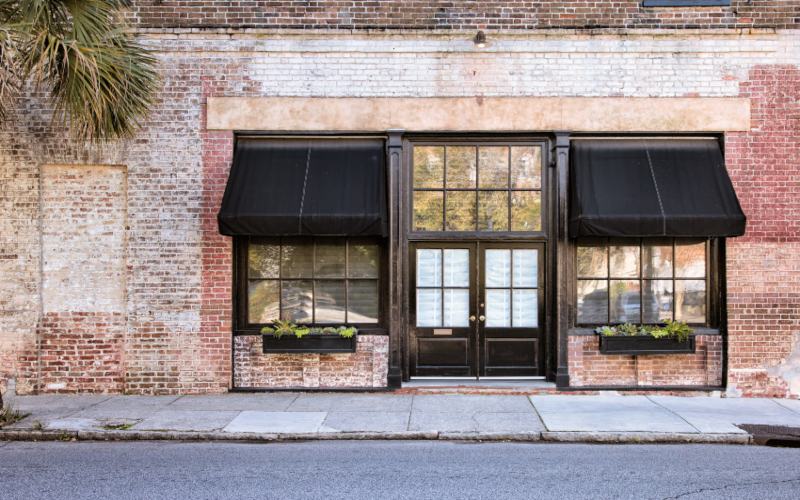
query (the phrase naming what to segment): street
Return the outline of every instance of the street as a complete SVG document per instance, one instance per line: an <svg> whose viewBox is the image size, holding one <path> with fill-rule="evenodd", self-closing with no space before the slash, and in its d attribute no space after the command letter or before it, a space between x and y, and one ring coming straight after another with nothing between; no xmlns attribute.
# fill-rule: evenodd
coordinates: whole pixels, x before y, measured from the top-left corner
<svg viewBox="0 0 800 500"><path fill-rule="evenodd" d="M422 441L318 441L268 444L152 442L0 442L0 499L98 498L129 499L220 498L352 498L359 499L392 498L654 498L748 498L800 498L800 452L795 449L716 445L616 445L477 443Z"/></svg>

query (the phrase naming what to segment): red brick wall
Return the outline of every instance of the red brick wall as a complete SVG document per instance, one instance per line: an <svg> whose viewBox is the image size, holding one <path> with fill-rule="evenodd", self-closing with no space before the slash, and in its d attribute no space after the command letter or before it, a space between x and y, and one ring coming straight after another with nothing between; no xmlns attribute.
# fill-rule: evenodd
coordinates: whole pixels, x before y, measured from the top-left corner
<svg viewBox="0 0 800 500"><path fill-rule="evenodd" d="M751 69L748 80L740 84L741 94L751 98L752 123L750 132L726 135L726 162L743 209L749 219L745 237L727 240L727 270L729 341L729 391L734 394L758 396L800 396L800 97L800 69L794 66L762 66Z"/></svg>
<svg viewBox="0 0 800 500"><path fill-rule="evenodd" d="M697 335L696 340L696 352L692 354L654 355L637 356L625 355L607 355L599 353L599 340L596 335L578 335L569 337L569 370L570 386L719 386L721 382L722 343L720 335Z"/></svg>
<svg viewBox="0 0 800 500"><path fill-rule="evenodd" d="M452 1L384 0L371 2L332 0L311 2L298 0L278 2L266 0L231 2L227 0L210 0L187 2L180 0L135 0L132 14L140 27L235 27L333 29L426 29L457 30L461 29L516 30L567 28L574 29L595 28L700 28L797 27L800 23L800 7L795 0L762 0L755 2L733 0L730 7L644 8L640 0L605 2L593 0L568 0L537 2L524 0L486 1L476 0Z"/></svg>
<svg viewBox="0 0 800 500"><path fill-rule="evenodd" d="M234 374L234 386L240 388L298 387L307 388L362 388L385 387L387 383L388 364L388 336L364 335L358 337L357 349L355 353L325 354L263 354L262 349L262 340L260 336L236 336L235 341Z"/></svg>

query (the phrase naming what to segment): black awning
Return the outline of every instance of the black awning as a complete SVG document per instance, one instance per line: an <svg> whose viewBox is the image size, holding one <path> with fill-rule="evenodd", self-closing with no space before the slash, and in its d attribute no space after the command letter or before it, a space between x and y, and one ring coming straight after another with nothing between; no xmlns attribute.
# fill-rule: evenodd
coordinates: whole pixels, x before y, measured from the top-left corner
<svg viewBox="0 0 800 500"><path fill-rule="evenodd" d="M260 236L277 235L288 236L307 235L332 236L387 235L387 226L384 141L377 139L353 139L273 140L242 138L237 141L233 162L218 218L219 233L232 236L241 235Z"/></svg>
<svg viewBox="0 0 800 500"><path fill-rule="evenodd" d="M696 139L676 140L665 139L583 140L573 140L571 149L570 202L570 236L603 236L636 237L656 236L713 237L739 236L744 234L746 220L725 167L719 143L715 140Z"/></svg>

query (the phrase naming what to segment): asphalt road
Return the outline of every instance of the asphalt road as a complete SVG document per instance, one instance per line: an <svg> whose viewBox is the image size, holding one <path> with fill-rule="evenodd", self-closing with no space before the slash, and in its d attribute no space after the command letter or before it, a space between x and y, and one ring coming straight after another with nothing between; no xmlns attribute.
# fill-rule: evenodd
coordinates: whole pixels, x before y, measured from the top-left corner
<svg viewBox="0 0 800 500"><path fill-rule="evenodd" d="M401 498L435 499L452 498L544 498L548 499L567 498L722 498L800 499L800 449L712 445L615 445L413 442L363 442L331 441L269 444L148 442L108 443L0 443L0 499L81 499L85 498L136 499L274 498L353 499Z"/></svg>

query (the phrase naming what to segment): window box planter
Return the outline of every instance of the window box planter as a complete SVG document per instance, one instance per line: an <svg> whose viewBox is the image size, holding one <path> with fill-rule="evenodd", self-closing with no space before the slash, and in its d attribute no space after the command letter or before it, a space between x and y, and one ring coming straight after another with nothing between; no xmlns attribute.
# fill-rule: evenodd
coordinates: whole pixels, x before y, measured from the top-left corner
<svg viewBox="0 0 800 500"><path fill-rule="evenodd" d="M694 335L690 335L687 339L682 341L672 338L655 338L651 336L644 335L624 336L620 335L610 336L598 335L600 340L600 353L605 354L640 355L655 354L686 354L695 352L695 339Z"/></svg>
<svg viewBox="0 0 800 500"><path fill-rule="evenodd" d="M347 338L341 336L337 334L311 334L298 338L293 335L285 335L279 338L271 334L262 334L263 344L263 353L352 353L356 351L357 335Z"/></svg>

